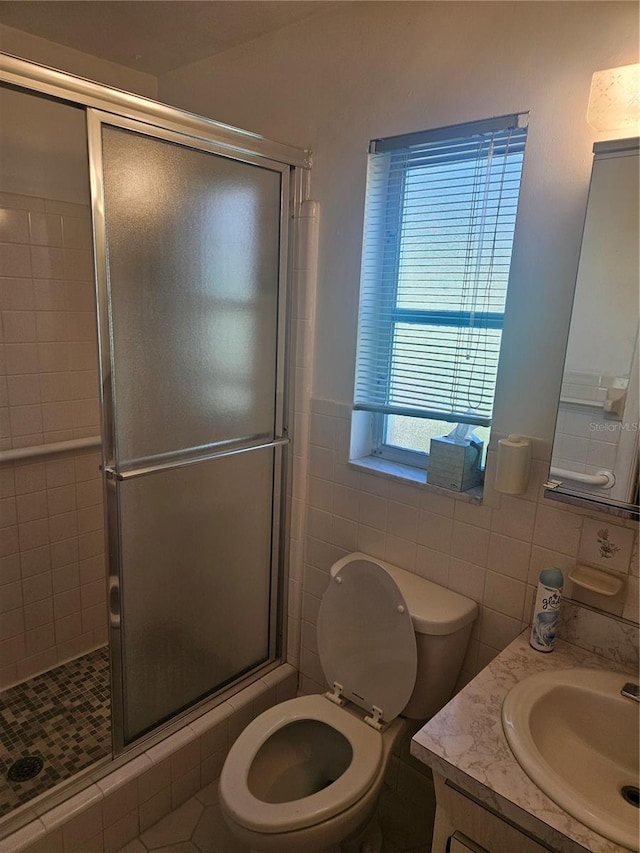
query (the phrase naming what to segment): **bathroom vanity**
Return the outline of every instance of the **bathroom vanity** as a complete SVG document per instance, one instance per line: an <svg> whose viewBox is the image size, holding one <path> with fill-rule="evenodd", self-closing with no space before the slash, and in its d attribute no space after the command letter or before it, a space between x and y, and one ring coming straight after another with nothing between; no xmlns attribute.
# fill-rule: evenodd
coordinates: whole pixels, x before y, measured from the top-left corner
<svg viewBox="0 0 640 853"><path fill-rule="evenodd" d="M526 631L515 640L413 737L411 753L433 769L437 806L432 851L436 853L542 853L624 853L628 850L593 831L559 807L525 774L510 748L503 730L502 715L503 701L513 686L534 673L578 667L626 672L636 681L638 672L560 640L551 654L542 654L530 648Z"/></svg>

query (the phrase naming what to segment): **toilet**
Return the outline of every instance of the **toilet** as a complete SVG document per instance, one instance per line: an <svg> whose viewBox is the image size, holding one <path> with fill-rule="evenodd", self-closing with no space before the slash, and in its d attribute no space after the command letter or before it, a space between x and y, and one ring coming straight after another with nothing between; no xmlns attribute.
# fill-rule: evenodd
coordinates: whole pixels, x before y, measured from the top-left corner
<svg viewBox="0 0 640 853"><path fill-rule="evenodd" d="M364 553L353 553L336 562L330 570L330 581L317 614L317 640L320 659L330 690L322 695L304 695L279 704L262 713L246 727L230 749L220 777L218 802L231 833L254 852L271 851L282 853L379 853L381 846L374 815L388 762L407 725L402 717L426 721L452 697L478 608L474 601Z"/></svg>

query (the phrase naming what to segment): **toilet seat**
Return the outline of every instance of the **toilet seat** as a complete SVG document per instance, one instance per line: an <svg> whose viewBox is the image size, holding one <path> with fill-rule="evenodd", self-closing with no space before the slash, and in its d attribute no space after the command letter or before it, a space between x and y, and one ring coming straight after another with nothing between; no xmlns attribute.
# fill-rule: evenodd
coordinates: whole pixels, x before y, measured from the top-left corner
<svg viewBox="0 0 640 853"><path fill-rule="evenodd" d="M321 695L310 695L289 700L267 710L247 726L230 750L220 778L220 792L221 802L231 818L244 827L265 834L287 832L315 825L340 813L359 800L373 784L382 759L382 735L375 729ZM290 723L303 720L314 720L325 724L343 735L352 747L352 758L349 765L339 778L323 789L311 795L287 802L272 803L266 802L253 795L249 789L248 778L253 761L261 747L275 734Z"/></svg>
<svg viewBox="0 0 640 853"><path fill-rule="evenodd" d="M321 601L317 623L317 640L319 657L325 677L336 693L368 712L367 721L379 726L380 721L389 722L399 715L408 703L415 686L417 671L417 655L416 636L409 608L396 582L384 567L367 558L353 560L332 568L330 583Z"/></svg>

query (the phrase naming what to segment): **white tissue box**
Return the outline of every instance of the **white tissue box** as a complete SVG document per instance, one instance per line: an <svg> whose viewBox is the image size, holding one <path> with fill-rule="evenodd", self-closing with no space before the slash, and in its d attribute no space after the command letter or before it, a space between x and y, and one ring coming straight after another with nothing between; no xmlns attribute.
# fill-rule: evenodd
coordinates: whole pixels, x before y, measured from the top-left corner
<svg viewBox="0 0 640 853"><path fill-rule="evenodd" d="M431 438L430 447L427 482L448 489L458 491L465 491L482 483L482 471L480 466L483 446L481 442L467 440L463 442L447 437Z"/></svg>

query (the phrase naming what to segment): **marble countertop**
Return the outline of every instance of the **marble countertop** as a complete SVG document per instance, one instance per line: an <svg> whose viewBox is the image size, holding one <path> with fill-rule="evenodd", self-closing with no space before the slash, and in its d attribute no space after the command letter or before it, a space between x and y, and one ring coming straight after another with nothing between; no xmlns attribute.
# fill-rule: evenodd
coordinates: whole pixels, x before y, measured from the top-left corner
<svg viewBox="0 0 640 853"><path fill-rule="evenodd" d="M533 673L576 666L630 672L629 668L560 640L550 654L537 653L528 645L528 631L524 631L414 736L411 745L412 755L489 807L521 827L560 853L582 853L586 850L595 853L629 853L625 849L599 835L566 813L543 793L523 771L510 750L502 728L501 711L504 698L514 684Z"/></svg>

